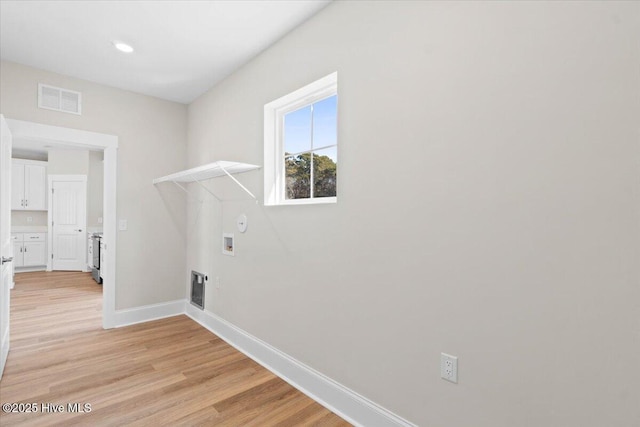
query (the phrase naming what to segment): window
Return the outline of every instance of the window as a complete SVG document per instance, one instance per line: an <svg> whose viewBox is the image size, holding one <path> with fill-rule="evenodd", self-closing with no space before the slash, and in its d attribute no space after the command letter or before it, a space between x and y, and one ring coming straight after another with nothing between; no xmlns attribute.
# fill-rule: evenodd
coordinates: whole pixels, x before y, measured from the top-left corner
<svg viewBox="0 0 640 427"><path fill-rule="evenodd" d="M337 72L332 74L279 99L265 105L265 205L324 203L335 203L337 199L337 167L338 163L337 140Z"/></svg>

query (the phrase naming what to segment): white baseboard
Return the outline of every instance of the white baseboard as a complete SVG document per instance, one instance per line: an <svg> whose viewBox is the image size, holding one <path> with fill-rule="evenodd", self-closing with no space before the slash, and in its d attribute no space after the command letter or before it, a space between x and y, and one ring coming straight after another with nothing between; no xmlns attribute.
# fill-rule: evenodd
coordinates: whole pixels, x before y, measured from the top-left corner
<svg viewBox="0 0 640 427"><path fill-rule="evenodd" d="M159 319L169 317L180 315L185 313L185 300L175 300L170 302L148 305L129 309L117 310L115 312L114 321L115 327L120 327Z"/></svg>
<svg viewBox="0 0 640 427"><path fill-rule="evenodd" d="M184 303L183 308L188 316L258 363L266 368L293 386L347 421L357 426L376 427L415 427L415 425L390 412L351 390L296 360L284 353L210 312L200 310L188 303Z"/></svg>
<svg viewBox="0 0 640 427"><path fill-rule="evenodd" d="M34 272L41 271L47 271L45 266L35 266L31 267L15 267L14 269L14 273Z"/></svg>
<svg viewBox="0 0 640 427"><path fill-rule="evenodd" d="M347 421L357 426L376 427L416 427L415 425L380 406L291 357L207 310L203 311L182 300L115 311L115 326L120 327L185 314L195 321L215 334L232 346L272 372L317 402L326 407Z"/></svg>

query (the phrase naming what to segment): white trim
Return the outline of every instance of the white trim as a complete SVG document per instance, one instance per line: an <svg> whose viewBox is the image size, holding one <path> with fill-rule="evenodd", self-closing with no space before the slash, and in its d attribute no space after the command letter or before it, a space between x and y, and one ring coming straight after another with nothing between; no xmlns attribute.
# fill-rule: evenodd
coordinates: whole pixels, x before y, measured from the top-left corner
<svg viewBox="0 0 640 427"><path fill-rule="evenodd" d="M285 199L280 202L275 206L282 205L302 205L325 204L333 204L337 203L337 197L313 197L315 198L297 199Z"/></svg>
<svg viewBox="0 0 640 427"><path fill-rule="evenodd" d="M326 93L330 92L333 87L337 84L337 71L336 71L309 84L266 104L265 108L279 109L299 100L302 94L321 92L327 96ZM310 103L317 98L312 95L309 96ZM303 105L303 103L298 105Z"/></svg>
<svg viewBox="0 0 640 427"><path fill-rule="evenodd" d="M116 327L121 327L160 319L180 315L185 313L185 308L186 300L182 299L168 302L142 306L128 309L116 310L114 318Z"/></svg>
<svg viewBox="0 0 640 427"><path fill-rule="evenodd" d="M263 197L265 206L277 206L278 197L277 184L278 186L277 178L279 169L278 168L279 163L277 146L276 142L277 138L276 131L276 108L269 104L264 105L264 135L263 139L264 149L263 167L264 175L264 193Z"/></svg>
<svg viewBox="0 0 640 427"><path fill-rule="evenodd" d="M303 393L355 426L372 427L416 427L416 425L391 412L268 344L207 310L200 310L184 299L115 311L114 318L114 327L122 327L185 314L190 318Z"/></svg>
<svg viewBox="0 0 640 427"><path fill-rule="evenodd" d="M14 241L11 229L11 197L12 161L11 157L12 147L12 134L3 114L0 114L0 228L0 258L7 258L15 257L13 249ZM15 267L15 261L6 263L3 260L0 264L0 382L3 374L10 347L10 329L11 321L10 310L11 290L13 286L13 271Z"/></svg>
<svg viewBox="0 0 640 427"><path fill-rule="evenodd" d="M284 171L284 149L281 135L284 115L301 107L312 104L328 97L337 95L337 71L326 76L269 103L264 105L264 158L263 162L264 174L264 206L272 206L306 204L335 203L336 198L320 198L312 197L292 203L285 198ZM306 150L301 153L314 152L323 148L316 148L310 147L310 150ZM328 147L337 147L337 143ZM321 201L318 199L334 199ZM313 169L311 173L313 179Z"/></svg>
<svg viewBox="0 0 640 427"><path fill-rule="evenodd" d="M117 283L116 280L117 248L117 212L116 214L117 200L116 186L117 180L117 146L104 148L104 183L103 206L103 238L109 245L107 250L111 253L109 260L106 264L105 275L103 281L103 329L115 327L115 310L116 300L115 296Z"/></svg>
<svg viewBox="0 0 640 427"><path fill-rule="evenodd" d="M45 265L40 265L42 266L15 267L14 269L14 273L37 272L38 271L47 271L47 266ZM15 284L16 283L12 282L12 289Z"/></svg>
<svg viewBox="0 0 640 427"><path fill-rule="evenodd" d="M38 123L6 118L7 125L8 124L14 138L33 139L55 143L61 143L68 147L73 146L81 148L85 148L89 147L99 149L114 148L118 148L118 137L113 135L56 126L46 125Z"/></svg>
<svg viewBox="0 0 640 427"><path fill-rule="evenodd" d="M117 245L116 234L117 226L116 222L117 194L117 156L118 136L81 130L11 119L5 119L14 138L34 139L41 141L46 141L52 145L74 146L79 148L104 150L104 181L103 204L104 208L103 215L103 235L105 240L109 245L109 251L115 255ZM115 327L116 256L112 256L107 264L103 286L103 328L107 329Z"/></svg>
<svg viewBox="0 0 640 427"><path fill-rule="evenodd" d="M347 421L357 426L394 427L415 427L415 425L383 408L344 386L327 377L239 328L207 310L203 311L185 303L186 315L209 330L232 346L252 359L317 402L326 407Z"/></svg>

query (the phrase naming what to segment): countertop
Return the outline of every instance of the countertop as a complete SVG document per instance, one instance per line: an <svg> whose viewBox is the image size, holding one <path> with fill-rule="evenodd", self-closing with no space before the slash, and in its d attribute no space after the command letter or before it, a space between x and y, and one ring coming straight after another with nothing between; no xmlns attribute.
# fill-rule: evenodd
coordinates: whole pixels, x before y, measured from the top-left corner
<svg viewBox="0 0 640 427"><path fill-rule="evenodd" d="M41 232L47 233L49 228L45 225L46 226L12 226L11 233L43 233ZM87 233L92 234L95 232L102 232L102 227L87 227Z"/></svg>
<svg viewBox="0 0 640 427"><path fill-rule="evenodd" d="M14 226L11 228L11 232L14 233L42 233L42 232L46 233L48 232L48 228L45 224L45 226Z"/></svg>

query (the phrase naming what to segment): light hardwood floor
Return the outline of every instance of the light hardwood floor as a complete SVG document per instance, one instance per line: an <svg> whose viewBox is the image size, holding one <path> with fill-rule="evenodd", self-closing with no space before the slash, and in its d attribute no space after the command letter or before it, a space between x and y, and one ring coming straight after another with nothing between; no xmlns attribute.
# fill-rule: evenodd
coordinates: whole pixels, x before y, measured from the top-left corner
<svg viewBox="0 0 640 427"><path fill-rule="evenodd" d="M11 294L11 350L0 386L0 403L35 403L39 413L0 413L0 426L43 426L47 425L82 426L178 426L212 425L219 426L349 426L346 422L263 368L187 317L180 316L112 330L103 330L101 326L101 287L92 280L89 273L38 272L16 274L16 285ZM70 413L68 403L91 404L91 412ZM64 413L43 413L43 404L64 405Z"/></svg>

